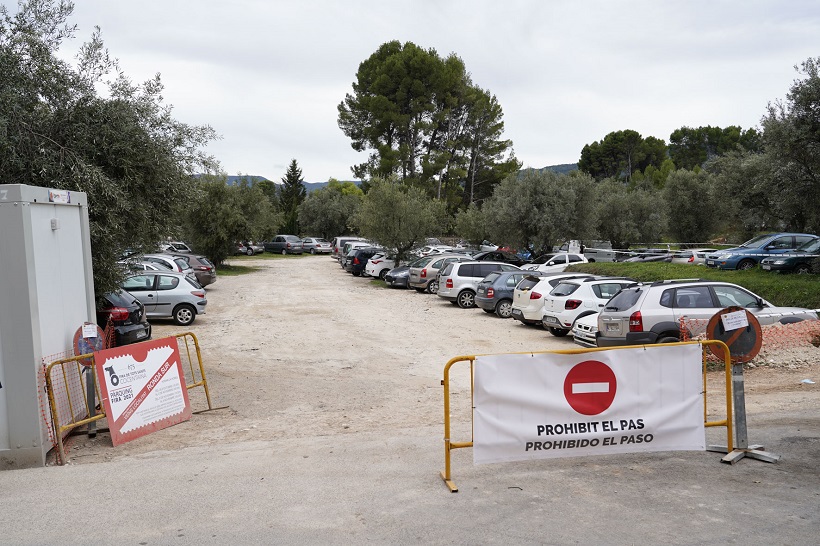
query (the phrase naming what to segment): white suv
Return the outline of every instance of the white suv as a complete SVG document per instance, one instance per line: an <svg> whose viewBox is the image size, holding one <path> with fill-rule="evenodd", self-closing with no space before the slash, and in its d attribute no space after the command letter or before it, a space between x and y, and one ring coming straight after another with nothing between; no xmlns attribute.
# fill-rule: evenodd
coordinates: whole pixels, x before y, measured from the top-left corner
<svg viewBox="0 0 820 546"><path fill-rule="evenodd" d="M440 270L438 278L439 283L437 295L462 308L468 308L475 307L475 296L479 282L487 275L495 271L512 271L521 269L514 265L500 262L466 261L468 262L452 262L447 264Z"/></svg>
<svg viewBox="0 0 820 546"><path fill-rule="evenodd" d="M563 280L544 298L542 324L551 334L557 337L564 337L571 331L576 319L599 312L610 299L623 289L638 284L632 279L617 277L589 277Z"/></svg>
<svg viewBox="0 0 820 546"><path fill-rule="evenodd" d="M817 312L808 309L788 307L776 307L753 293L735 284L715 281L680 280L676 281L662 281L650 284L640 284L624 289L609 301L598 317L597 343L599 347L676 342L680 339L680 323L684 323L690 337L702 334L710 318L724 308L732 306L743 307L756 316L761 325L799 322L803 320L817 320Z"/></svg>
<svg viewBox="0 0 820 546"><path fill-rule="evenodd" d="M527 276L517 285L513 293L511 317L527 325L541 324L543 316L543 296L549 293L563 280L570 278L580 278L593 277L589 274L572 273L561 273L557 274L546 274L542 276Z"/></svg>

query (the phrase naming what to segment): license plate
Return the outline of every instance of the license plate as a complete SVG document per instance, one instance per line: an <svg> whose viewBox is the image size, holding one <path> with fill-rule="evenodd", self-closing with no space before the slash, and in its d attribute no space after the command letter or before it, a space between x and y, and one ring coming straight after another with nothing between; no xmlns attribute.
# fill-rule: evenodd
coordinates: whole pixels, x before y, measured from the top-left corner
<svg viewBox="0 0 820 546"><path fill-rule="evenodd" d="M765 264L760 267L764 270L770 270L772 266Z"/></svg>
<svg viewBox="0 0 820 546"><path fill-rule="evenodd" d="M617 331L620 329L618 324L607 324L606 327L607 332Z"/></svg>
<svg viewBox="0 0 820 546"><path fill-rule="evenodd" d="M558 321L555 317L549 316L544 316L543 319L544 322L553 323L557 323Z"/></svg>
<svg viewBox="0 0 820 546"><path fill-rule="evenodd" d="M709 265L714 265L715 263L715 261L713 260L706 260L706 264Z"/></svg>
<svg viewBox="0 0 820 546"><path fill-rule="evenodd" d="M515 317L519 317L524 315L523 314L521 310L517 309L513 309L511 312L511 315Z"/></svg>

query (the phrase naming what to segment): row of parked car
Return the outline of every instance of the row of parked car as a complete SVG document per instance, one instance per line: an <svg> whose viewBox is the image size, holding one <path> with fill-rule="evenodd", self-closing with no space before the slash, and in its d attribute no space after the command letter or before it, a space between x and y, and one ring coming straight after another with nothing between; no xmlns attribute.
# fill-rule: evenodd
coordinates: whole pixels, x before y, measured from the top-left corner
<svg viewBox="0 0 820 546"><path fill-rule="evenodd" d="M204 314L207 306L206 287L217 281L216 268L205 256L196 254L185 243L175 242L161 245L162 252L154 254L130 255L119 263L128 271L120 290L103 295L98 305L97 322L102 328L111 321L115 334L115 342L117 346L143 341L151 337L151 326L149 319L169 319L179 326L190 326L198 315Z"/></svg>
<svg viewBox="0 0 820 546"><path fill-rule="evenodd" d="M742 306L755 315L761 324L787 323L818 319L817 310L776 306L744 288L733 283L701 280L665 280L652 283L640 283L628 277L597 276L563 271L569 264L583 262L583 256L559 253L540 263L519 265L506 261L481 258L498 258L499 254L490 251L473 254L430 248L423 249L427 254L404 266L395 267L387 252L365 241L357 239L346 241L336 255L343 268L355 276L363 275L382 278L389 286L409 288L436 295L462 309L479 308L487 313L533 326L541 326L557 338L572 334L575 343L587 347L677 342L682 337L681 324L688 338L702 334L710 317L727 306Z"/></svg>

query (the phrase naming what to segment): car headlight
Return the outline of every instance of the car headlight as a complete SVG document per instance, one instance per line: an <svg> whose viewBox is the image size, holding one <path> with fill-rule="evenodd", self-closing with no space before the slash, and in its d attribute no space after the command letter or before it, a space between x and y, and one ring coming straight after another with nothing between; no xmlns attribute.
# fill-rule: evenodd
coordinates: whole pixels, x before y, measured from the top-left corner
<svg viewBox="0 0 820 546"><path fill-rule="evenodd" d="M782 265L786 263L786 260L784 259L777 259L779 260L774 260L772 263L776 265Z"/></svg>
<svg viewBox="0 0 820 546"><path fill-rule="evenodd" d="M727 260L735 256L734 254L729 253L727 254L719 254L717 257L718 260Z"/></svg>

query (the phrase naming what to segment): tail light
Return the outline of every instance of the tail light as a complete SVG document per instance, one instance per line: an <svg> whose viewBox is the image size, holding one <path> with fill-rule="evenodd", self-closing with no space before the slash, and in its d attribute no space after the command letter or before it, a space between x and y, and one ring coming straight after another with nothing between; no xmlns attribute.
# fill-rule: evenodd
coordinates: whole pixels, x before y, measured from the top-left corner
<svg viewBox="0 0 820 546"><path fill-rule="evenodd" d="M451 289L454 287L452 279L447 279L445 284L446 288Z"/></svg>
<svg viewBox="0 0 820 546"><path fill-rule="evenodd" d="M377 264L381 263L384 260L371 260L374 265Z"/></svg>
<svg viewBox="0 0 820 546"><path fill-rule="evenodd" d="M487 289L486 297L489 298L493 298L494 296L494 289L491 287Z"/></svg>
<svg viewBox="0 0 820 546"><path fill-rule="evenodd" d="M532 300L540 299L543 296L539 293L534 291L530 293L529 299Z"/></svg>
<svg viewBox="0 0 820 546"><path fill-rule="evenodd" d="M629 321L629 332L643 332L642 316L640 311L636 311L630 316Z"/></svg>
<svg viewBox="0 0 820 546"><path fill-rule="evenodd" d="M427 274L426 268L425 268L421 270L420 277L422 278L426 278Z"/></svg>
<svg viewBox="0 0 820 546"><path fill-rule="evenodd" d="M581 305L582 301L580 300L570 299L565 302L565 310L572 310L576 309Z"/></svg>
<svg viewBox="0 0 820 546"><path fill-rule="evenodd" d="M354 257L353 262L354 265L360 265L360 262L358 258L356 257Z"/></svg>
<svg viewBox="0 0 820 546"><path fill-rule="evenodd" d="M291 248L291 244L290 243L286 243L286 248L290 249Z"/></svg>
<svg viewBox="0 0 820 546"><path fill-rule="evenodd" d="M126 308L118 307L114 307L109 310L111 320L116 321L122 321L128 319L129 313Z"/></svg>
<svg viewBox="0 0 820 546"><path fill-rule="evenodd" d="M205 296L205 292L201 290L196 290L191 292L192 295L197 297L204 298Z"/></svg>
<svg viewBox="0 0 820 546"><path fill-rule="evenodd" d="M211 268L206 266L198 266L194 268L199 271L207 271L205 272L211 271Z"/></svg>

